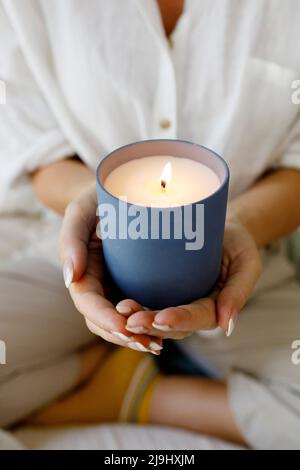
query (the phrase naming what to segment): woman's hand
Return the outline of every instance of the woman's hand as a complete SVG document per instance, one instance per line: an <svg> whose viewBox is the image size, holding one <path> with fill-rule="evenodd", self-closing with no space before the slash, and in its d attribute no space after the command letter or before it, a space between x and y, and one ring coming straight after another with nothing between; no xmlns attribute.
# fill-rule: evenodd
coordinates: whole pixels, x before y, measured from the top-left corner
<svg viewBox="0 0 300 470"><path fill-rule="evenodd" d="M213 329L220 325L225 331L229 337L234 329L238 314L246 303L253 292L256 283L261 273L261 263L259 253L254 240L245 227L236 219L227 220L225 231L222 267L219 285L215 291L209 298L199 299L188 305L184 305L164 309L158 312L150 311L145 311L129 298L118 304L125 309L127 307L136 312L128 317L126 328L128 332L152 335L162 338L183 338L190 335L196 330L204 330Z"/></svg>
<svg viewBox="0 0 300 470"><path fill-rule="evenodd" d="M126 330L126 316L119 314L107 296L109 288L105 283L104 266L100 241L96 235L97 216L96 218L97 204L96 191L94 184L66 207L60 239L60 255L64 265L64 279L76 307L84 316L88 328L95 334L110 342L142 351L147 351L157 354L162 347L162 340L146 335L135 335ZM128 309L120 308L123 313L128 312Z"/></svg>

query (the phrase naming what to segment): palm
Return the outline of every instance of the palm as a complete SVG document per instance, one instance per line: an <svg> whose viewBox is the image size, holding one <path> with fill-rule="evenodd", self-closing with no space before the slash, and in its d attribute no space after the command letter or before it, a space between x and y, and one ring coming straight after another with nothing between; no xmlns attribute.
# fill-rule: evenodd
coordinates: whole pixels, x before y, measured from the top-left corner
<svg viewBox="0 0 300 470"><path fill-rule="evenodd" d="M132 331L137 328L144 327L148 333L164 338L185 337L194 331L201 329L211 329L220 326L227 331L230 318L238 313L246 303L252 292L261 270L259 254L253 239L246 229L237 222L227 222L225 231L222 267L218 285L210 297L197 300L188 305L167 308L159 312L143 311L141 308L128 318L127 327ZM153 323L163 327L160 331L157 326L153 327ZM125 301L130 305L134 306L133 301ZM168 330L163 326L168 325Z"/></svg>
<svg viewBox="0 0 300 470"><path fill-rule="evenodd" d="M253 239L246 229L241 224L233 222L226 225L221 273L219 283L220 291L217 296L216 301L217 320L220 325L224 327L224 322L226 322L228 315L237 314L245 304L252 292L260 273L261 267L259 254Z"/></svg>
<svg viewBox="0 0 300 470"><path fill-rule="evenodd" d="M152 340L151 336L145 335L136 336L129 333L126 329L127 318L118 313L111 300L116 300L116 289L106 272L101 247L101 242L96 234L96 219L97 202L94 188L92 188L67 207L60 238L60 245L61 255L63 259L71 255L72 262L74 269L72 282L69 288L70 293L76 307L83 315L89 329L97 335L110 342L123 346L127 345L135 349L147 351Z"/></svg>

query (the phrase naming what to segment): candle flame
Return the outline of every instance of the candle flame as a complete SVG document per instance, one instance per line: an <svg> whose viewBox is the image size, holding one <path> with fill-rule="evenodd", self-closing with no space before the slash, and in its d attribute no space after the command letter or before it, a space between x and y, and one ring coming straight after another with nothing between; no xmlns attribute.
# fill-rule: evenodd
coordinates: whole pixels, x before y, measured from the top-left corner
<svg viewBox="0 0 300 470"><path fill-rule="evenodd" d="M172 166L170 162L169 162L164 166L160 179L161 183L161 187L164 191L166 189L167 185L169 185L171 181L172 175Z"/></svg>

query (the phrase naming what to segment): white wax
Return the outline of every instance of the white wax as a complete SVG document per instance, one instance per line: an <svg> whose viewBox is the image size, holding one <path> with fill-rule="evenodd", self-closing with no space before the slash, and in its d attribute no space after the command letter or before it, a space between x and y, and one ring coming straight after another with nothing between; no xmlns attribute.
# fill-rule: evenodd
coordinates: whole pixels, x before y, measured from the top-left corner
<svg viewBox="0 0 300 470"><path fill-rule="evenodd" d="M120 199L124 199L131 203L142 206L153 207L162 207L179 206L202 200L216 191L220 186L220 181L217 175L209 168L205 165L187 158L168 156L151 156L143 158L135 159L121 165L112 171L107 177L104 183L104 186L108 192ZM164 190L161 185L161 176L165 166L167 163L171 163L172 169L172 175L171 180L166 186Z"/></svg>

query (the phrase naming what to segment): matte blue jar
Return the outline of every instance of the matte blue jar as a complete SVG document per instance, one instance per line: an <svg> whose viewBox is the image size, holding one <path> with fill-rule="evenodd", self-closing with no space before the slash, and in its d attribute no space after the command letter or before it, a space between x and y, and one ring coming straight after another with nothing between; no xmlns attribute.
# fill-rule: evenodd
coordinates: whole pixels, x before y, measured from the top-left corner
<svg viewBox="0 0 300 470"><path fill-rule="evenodd" d="M222 250L229 183L229 172L226 162L212 150L194 143L178 140L148 140L127 145L114 151L101 161L97 170L97 191L100 210L108 205L115 211L115 232L113 236L105 236L102 240L104 258L108 269L113 279L121 290L125 298L132 298L148 308L156 309L183 304L208 295L214 287L218 279L221 266ZM146 208L122 201L108 192L104 186L105 180L109 173L122 164L134 158L140 158L155 155L168 155L193 159L207 166L216 173L220 181L220 186L215 193L200 201L196 201L189 205L175 208ZM141 209L146 218L147 238L132 239L124 233L124 223L129 226L133 218L132 213L138 213ZM201 246L186 236L183 227L190 225L194 228L198 238L202 238ZM161 222L163 218L170 221L169 239L166 239ZM100 229L103 230L103 220L100 216ZM181 228L182 238L177 238Z"/></svg>

